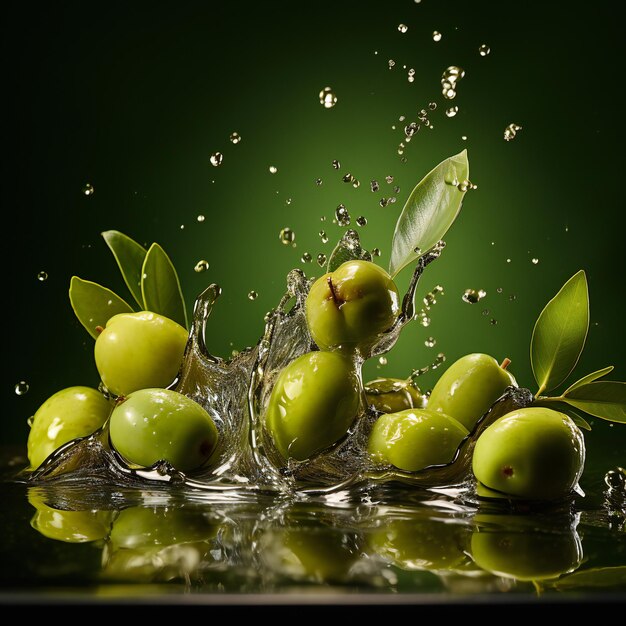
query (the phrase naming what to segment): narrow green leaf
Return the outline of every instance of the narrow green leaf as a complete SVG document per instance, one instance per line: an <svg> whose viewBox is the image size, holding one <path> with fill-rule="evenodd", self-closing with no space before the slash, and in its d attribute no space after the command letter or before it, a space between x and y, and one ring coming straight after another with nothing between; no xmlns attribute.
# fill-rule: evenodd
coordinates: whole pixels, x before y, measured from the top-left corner
<svg viewBox="0 0 626 626"><path fill-rule="evenodd" d="M469 166L466 149L462 152L445 160L437 166L416 185L409 197L397 222L393 237L389 273L394 276L407 265L432 248L442 239L458 215L465 192L460 190L458 186L469 180Z"/></svg>
<svg viewBox="0 0 626 626"><path fill-rule="evenodd" d="M371 254L362 248L358 234L353 230L348 230L335 247L329 258L326 271L331 272L335 271L342 264L347 261L354 260L364 260L371 261Z"/></svg>
<svg viewBox="0 0 626 626"><path fill-rule="evenodd" d="M626 566L615 566L611 567L595 568L575 572L547 584L558 589L565 589L585 587L609 588L618 586L622 587L626 585Z"/></svg>
<svg viewBox="0 0 626 626"><path fill-rule="evenodd" d="M608 366L587 375L582 378L571 385L562 395L567 395L571 391L579 387L589 383L595 381L609 373L614 369L614 366Z"/></svg>
<svg viewBox="0 0 626 626"><path fill-rule="evenodd" d="M126 235L118 231L110 230L102 233L103 238L113 254L125 282L134 299L143 310L144 304L141 289L141 283L142 269L145 258L147 252L144 247Z"/></svg>
<svg viewBox="0 0 626 626"><path fill-rule="evenodd" d="M185 305L180 285L176 271L171 261L165 252L157 243L153 243L146 254L142 269L141 289L145 309L169 318L187 328L187 317Z"/></svg>
<svg viewBox="0 0 626 626"><path fill-rule="evenodd" d="M589 324L589 303L587 282L585 272L581 270L569 279L553 299L549 301L539 316L534 328L531 341L531 364L534 376L541 391L548 391L555 388L565 380L577 363L585 343Z"/></svg>
<svg viewBox="0 0 626 626"><path fill-rule="evenodd" d="M97 327L105 327L108 320L115 315L121 313L132 313L133 309L121 298L110 290L96 283L73 276L70 281L69 298L73 310L80 322L94 339L98 337Z"/></svg>
<svg viewBox="0 0 626 626"><path fill-rule="evenodd" d="M614 422L626 423L626 383L613 381L600 381L589 383L572 390L563 396L563 401L590 414L600 418Z"/></svg>

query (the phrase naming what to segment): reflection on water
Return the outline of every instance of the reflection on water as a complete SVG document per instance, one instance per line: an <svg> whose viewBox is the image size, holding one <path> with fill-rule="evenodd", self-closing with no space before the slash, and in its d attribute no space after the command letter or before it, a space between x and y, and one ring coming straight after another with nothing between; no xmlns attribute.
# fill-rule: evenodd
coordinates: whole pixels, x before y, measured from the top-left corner
<svg viewBox="0 0 626 626"><path fill-rule="evenodd" d="M246 592L259 593L340 588L358 591L429 593L539 593L626 590L626 532L612 521L618 513L601 508L573 513L571 501L549 509L530 510L527 505L480 497L466 488L447 490L406 489L399 484L364 487L358 494L346 492L304 502L292 497L214 494L154 487L151 491L105 486L97 488L66 484L38 486L10 485L7 505L11 511L9 527L3 531L17 538L12 547L14 567L10 573L3 568L6 589L48 586L95 587L112 594L122 584L144 592L146 583L153 590L208 592ZM73 570L59 578L58 563L73 563Z"/></svg>

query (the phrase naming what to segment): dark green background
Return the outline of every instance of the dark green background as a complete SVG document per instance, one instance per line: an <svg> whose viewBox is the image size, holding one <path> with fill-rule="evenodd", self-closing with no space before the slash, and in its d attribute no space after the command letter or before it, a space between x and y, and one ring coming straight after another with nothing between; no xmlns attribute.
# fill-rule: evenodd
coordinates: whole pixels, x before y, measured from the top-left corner
<svg viewBox="0 0 626 626"><path fill-rule="evenodd" d="M587 345L576 374L615 364L614 378L624 379L623 115L620 91L623 80L623 33L610 1L593 2L578 13L570 2L396 1L372 2L117 2L12 3L4 19L5 144L2 194L4 217L4 285L6 362L2 441L26 441L26 419L49 394L68 385L98 383L90 338L74 319L66 295L71 274L125 291L99 232L120 229L142 242L160 242L176 263L188 303L211 281L225 290L209 325L208 344L217 355L255 343L262 330L262 317L283 293L285 276L304 252L329 252L342 231L330 222L335 206L344 202L354 218L364 214L370 222L360 231L366 247L381 247L386 265L395 221L412 186L440 160L467 147L477 191L468 194L463 211L448 236L446 253L426 273L419 294L440 283L446 292L433 310L431 328L410 327L380 370L370 363L368 373L402 376L427 363L441 350L451 360L472 350L510 357L519 382L534 389L527 355L530 336L537 313L570 275L584 267L590 283L592 324ZM590 452L607 466L624 460L625 427L596 423L589 442ZM407 147L404 165L395 152L402 135L399 115L410 121L432 100L439 105L431 117L435 130L422 129ZM458 88L459 115L446 119L439 84L442 71L454 63L467 71ZM377 201L392 190L383 180L390 173L401 188L397 203L381 209ZM484 288L488 296L473 307L460 301L465 288ZM319 104L318 91L330 84L340 100L328 111ZM295 229L297 249L282 246L277 235L284 225ZM502 130L512 121L524 127L515 140L506 144ZM340 182L347 171L362 181L359 190ZM219 149L225 156L220 169L209 165L209 155ZM31 384L27 395L16 397L13 386L21 379ZM209 271L197 275L192 268L202 257L210 262ZM368 182L375 177L381 184L381 192L372 195ZM489 57L479 57L478 47L485 42L492 48ZM416 82L409 84L403 65L416 70ZM87 181L96 188L93 197L80 193ZM323 246L317 232L325 227L331 242ZM434 350L423 345L429 334L438 340ZM233 130L243 138L237 146L227 140ZM246 298L252 288L261 294L253 303ZM35 279L41 269L50 275L45 283ZM443 33L440 43L432 42L433 29ZM410 27L405 35L396 30L401 21ZM339 173L330 166L334 158L343 164ZM307 265L307 273L320 275L318 266Z"/></svg>

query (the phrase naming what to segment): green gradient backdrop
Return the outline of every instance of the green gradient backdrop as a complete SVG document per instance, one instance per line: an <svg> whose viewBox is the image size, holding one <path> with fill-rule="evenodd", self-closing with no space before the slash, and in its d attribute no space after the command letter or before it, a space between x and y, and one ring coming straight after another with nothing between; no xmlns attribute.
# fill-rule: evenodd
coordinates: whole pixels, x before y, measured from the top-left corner
<svg viewBox="0 0 626 626"><path fill-rule="evenodd" d="M4 25L7 124L11 132L5 150L3 205L8 212L4 232L19 252L5 248L5 307L9 312L2 441L25 441L26 419L49 394L71 384L97 385L91 340L74 320L66 297L69 278L74 273L124 291L113 261L98 233L117 228L143 242L160 241L176 263L188 303L210 282L218 282L225 290L209 326L208 343L217 355L254 343L261 333L263 315L283 294L285 276L305 251L329 253L341 230L330 222L335 207L343 201L354 218L363 213L370 222L360 233L367 248L380 247L386 264L394 224L411 187L437 162L467 146L477 191L469 194L441 259L426 272L420 294L439 283L446 288L427 330L416 324L408 329L382 369L370 363L367 374L405 375L443 350L449 361L472 350L510 357L519 382L532 387L527 347L535 318L545 303L578 268L587 270L591 290L592 326L579 374L613 363L619 380L624 378L622 123L614 90L622 82L623 34L607 0L586 5L583 13L573 12L570 2L388 1L242 4L226 2L65 2L38 9L14 2ZM591 436L591 453L606 465L624 461L625 428L600 424ZM408 146L404 165L396 153L404 114L409 122L430 101L437 102L432 131L422 129ZM439 82L443 69L453 63L467 70L454 103L461 109L454 119L445 118ZM381 209L377 201L392 190L383 180L390 173L401 189L397 203ZM316 94L330 84L340 100L331 111L321 107ZM460 301L464 288L484 288L489 295L474 307ZM277 235L284 225L296 231L296 249L281 245ZM503 142L503 129L512 121L524 127L514 142ZM363 182L357 190L339 180L348 171ZM22 379L30 384L28 395L16 397L13 384ZM209 155L219 149L225 156L220 169L209 165ZM211 265L206 273L194 274L194 264L204 257ZM416 69L416 82L408 83L403 65ZM492 48L489 57L479 57L478 47L485 42ZM381 181L381 193L369 192L371 178ZM87 181L96 187L90 198L80 192ZM323 246L317 233L324 226L331 240ZM228 142L233 130L244 138L237 146ZM438 340L433 350L423 344L429 334ZM40 269L50 274L46 283L35 280ZM439 44L431 39L435 28L444 34ZM252 288L261 295L253 303L246 298ZM410 27L405 35L396 30L401 21ZM339 173L330 166L334 158L343 164ZM309 265L304 270L319 275L319 268Z"/></svg>

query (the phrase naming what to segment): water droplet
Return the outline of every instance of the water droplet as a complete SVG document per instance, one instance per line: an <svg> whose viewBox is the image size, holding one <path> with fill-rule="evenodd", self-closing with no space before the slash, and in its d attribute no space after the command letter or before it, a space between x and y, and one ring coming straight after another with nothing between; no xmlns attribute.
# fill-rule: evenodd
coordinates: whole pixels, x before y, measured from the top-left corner
<svg viewBox="0 0 626 626"><path fill-rule="evenodd" d="M506 263L511 263L511 258L507 258L506 261Z"/></svg>
<svg viewBox="0 0 626 626"><path fill-rule="evenodd" d="M393 183L394 178L393 177L392 175L387 175L385 178L386 182L389 184Z"/></svg>
<svg viewBox="0 0 626 626"><path fill-rule="evenodd" d="M337 102L337 97L333 92L331 87L326 87L320 91L319 96L320 103L327 109L331 108L335 106Z"/></svg>
<svg viewBox="0 0 626 626"><path fill-rule="evenodd" d="M194 267L194 271L197 273L200 273L205 271L209 269L209 265L208 261L204 260L199 260Z"/></svg>
<svg viewBox="0 0 626 626"><path fill-rule="evenodd" d="M391 70L395 65L395 61L393 59L389 59L388 64L389 69Z"/></svg>
<svg viewBox="0 0 626 626"><path fill-rule="evenodd" d="M509 297L509 301L515 301L517 297L515 294L510 294Z"/></svg>
<svg viewBox="0 0 626 626"><path fill-rule="evenodd" d="M383 198L380 199L379 204L383 208L387 206L388 202L388 199L383 197Z"/></svg>
<svg viewBox="0 0 626 626"><path fill-rule="evenodd" d="M503 288L502 287L498 287L496 290L498 294L501 294L503 292Z"/></svg>
<svg viewBox="0 0 626 626"><path fill-rule="evenodd" d="M181 223L180 228L182 231L185 227L185 225L183 224L182 225Z"/></svg>
<svg viewBox="0 0 626 626"><path fill-rule="evenodd" d="M423 327L427 327L430 325L431 321L431 319L426 315L420 315L419 318L420 323Z"/></svg>
<svg viewBox="0 0 626 626"><path fill-rule="evenodd" d="M424 342L425 346L429 348L431 348L435 346L436 344L436 339L432 337L428 337Z"/></svg>
<svg viewBox="0 0 626 626"><path fill-rule="evenodd" d="M446 109L445 113L447 117L451 118L455 116L458 112L458 106L453 106Z"/></svg>
<svg viewBox="0 0 626 626"><path fill-rule="evenodd" d="M497 321L495 318L493 318L490 320L490 324L494 326L497 325L498 322Z"/></svg>
<svg viewBox="0 0 626 626"><path fill-rule="evenodd" d="M291 205L292 201L292 198L287 198L286 200L286 204L289 205Z"/></svg>
<svg viewBox="0 0 626 626"><path fill-rule="evenodd" d="M317 259L316 259L319 266L322 267L326 264L327 259L325 254L324 253L320 253L317 255Z"/></svg>
<svg viewBox="0 0 626 626"><path fill-rule="evenodd" d="M370 184L370 188L373 193L374 191L374 193L378 191L380 187L378 181L376 180L371 180Z"/></svg>
<svg viewBox="0 0 626 626"><path fill-rule="evenodd" d="M356 222L358 226L363 227L367 225L367 218L364 216L359 216L358 218L357 216Z"/></svg>
<svg viewBox="0 0 626 626"><path fill-rule="evenodd" d="M397 198L393 196L389 198L388 197L388 202L391 204L395 203L397 200Z"/></svg>
<svg viewBox="0 0 626 626"><path fill-rule="evenodd" d="M537 265L539 263L539 259L537 258L533 258L532 257L531 262L533 265Z"/></svg>
<svg viewBox="0 0 626 626"><path fill-rule="evenodd" d="M43 271L40 271L37 275L37 280L41 282L43 282L47 280L48 279L48 275L47 272Z"/></svg>
<svg viewBox="0 0 626 626"><path fill-rule="evenodd" d="M82 190L83 194L86 196L90 196L94 194L94 188L91 184L87 183L88 184L85 184Z"/></svg>
<svg viewBox="0 0 626 626"><path fill-rule="evenodd" d="M328 243L329 239L326 232L324 230L320 230L319 233L319 235L321 239L324 244Z"/></svg>
<svg viewBox="0 0 626 626"><path fill-rule="evenodd" d="M347 173L342 177L342 181L345 183L353 183L355 179L353 175L349 173Z"/></svg>
<svg viewBox="0 0 626 626"><path fill-rule="evenodd" d="M304 252L301 257L301 262L306 263L310 263L312 260L311 254L307 252Z"/></svg>
<svg viewBox="0 0 626 626"><path fill-rule="evenodd" d="M292 229L288 227L284 227L279 234L279 239L283 245L288 245L293 243L295 239L295 234Z"/></svg>
<svg viewBox="0 0 626 626"><path fill-rule="evenodd" d="M431 102L428 104L428 108L432 111L436 110L437 106L436 102Z"/></svg>
<svg viewBox="0 0 626 626"><path fill-rule="evenodd" d="M321 216L320 219L321 222L325 222L326 220L326 216Z"/></svg>
<svg viewBox="0 0 626 626"><path fill-rule="evenodd" d="M197 220L200 224L201 223L205 221L205 216L200 214L200 215L197 216Z"/></svg>
<svg viewBox="0 0 626 626"><path fill-rule="evenodd" d="M269 170L270 174L276 174L278 170L278 169L276 166L272 165L270 167L269 165Z"/></svg>
<svg viewBox="0 0 626 626"><path fill-rule="evenodd" d="M483 309L482 314L484 316L485 316L489 315L490 311L489 309Z"/></svg>
<svg viewBox="0 0 626 626"><path fill-rule="evenodd" d="M487 295L486 291L482 289L477 290L473 289L466 289L462 297L463 301L470 304L474 304L478 302Z"/></svg>
<svg viewBox="0 0 626 626"><path fill-rule="evenodd" d="M515 138L518 131L522 130L522 126L520 126L514 123L511 123L505 128L504 133L504 140L508 142Z"/></svg>
<svg viewBox="0 0 626 626"><path fill-rule="evenodd" d="M371 253L372 257L380 257L381 255L381 250L377 247L376 247L372 249Z"/></svg>
<svg viewBox="0 0 626 626"><path fill-rule="evenodd" d="M236 144L240 143L241 139L241 136L236 132L232 132L230 135L229 140L230 138L231 143Z"/></svg>
<svg viewBox="0 0 626 626"><path fill-rule="evenodd" d="M411 122L411 123L405 126L404 131L407 142L408 141L412 138L415 133L419 131L420 127L416 122Z"/></svg>
<svg viewBox="0 0 626 626"><path fill-rule="evenodd" d="M433 39L433 41L437 42L441 41L442 37L442 34L438 31L433 31L432 37Z"/></svg>
<svg viewBox="0 0 626 626"><path fill-rule="evenodd" d="M388 361L386 357L384 356L380 356L378 360L379 364L385 366L383 365L387 365Z"/></svg>
<svg viewBox="0 0 626 626"><path fill-rule="evenodd" d="M315 181L315 183L317 186L321 186L323 181L322 180L321 178L317 178Z"/></svg>
<svg viewBox="0 0 626 626"><path fill-rule="evenodd" d="M478 49L480 56L484 57L490 54L490 47L486 44L482 44Z"/></svg>
<svg viewBox="0 0 626 626"><path fill-rule="evenodd" d="M339 226L348 226L351 222L351 218L349 212L343 204L339 204L335 211L335 217Z"/></svg>
<svg viewBox="0 0 626 626"><path fill-rule="evenodd" d="M257 291L251 290L248 294L247 296L249 300L253 301L257 299L258 295Z"/></svg>
<svg viewBox="0 0 626 626"><path fill-rule="evenodd" d="M401 33L403 34L407 32L408 30L408 26L402 23L398 25L397 30Z"/></svg>
<svg viewBox="0 0 626 626"><path fill-rule="evenodd" d="M335 159L335 160L332 161L332 167L337 170L340 169L341 165L339 161Z"/></svg>
<svg viewBox="0 0 626 626"><path fill-rule="evenodd" d="M441 80L442 93L445 98L450 100L456 97L456 90L457 82L459 81L464 77L465 73L463 69L457 66L450 66L443 72Z"/></svg>
<svg viewBox="0 0 626 626"><path fill-rule="evenodd" d="M16 395L21 396L26 394L29 390L29 384L24 381L20 381L15 385L14 390Z"/></svg>
<svg viewBox="0 0 626 626"><path fill-rule="evenodd" d="M465 135L460 138L464 141L468 140L467 139L467 135L466 137Z"/></svg>
<svg viewBox="0 0 626 626"><path fill-rule="evenodd" d="M216 152L212 154L210 158L210 162L212 166L217 167L221 165L223 161L223 154L220 152Z"/></svg>

